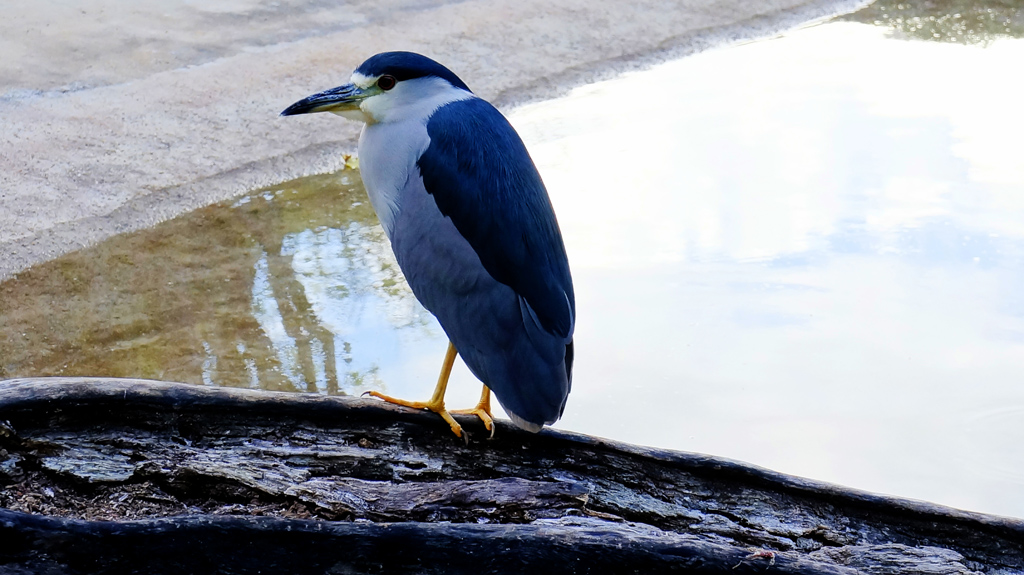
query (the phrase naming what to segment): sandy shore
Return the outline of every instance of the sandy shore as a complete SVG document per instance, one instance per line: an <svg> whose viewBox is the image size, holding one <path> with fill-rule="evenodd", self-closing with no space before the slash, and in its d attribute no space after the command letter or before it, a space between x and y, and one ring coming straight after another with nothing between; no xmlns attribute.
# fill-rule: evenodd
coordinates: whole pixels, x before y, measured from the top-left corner
<svg viewBox="0 0 1024 575"><path fill-rule="evenodd" d="M288 1L240 0L218 3L215 12L197 2L87 0L69 8L45 0L8 10L0 27L0 51L6 55L0 68L0 280L41 261L259 187L340 167L341 154L355 150L358 125L321 116L280 118L277 112L306 94L346 82L351 69L372 53L400 48L425 53L447 64L481 96L505 107L562 93L573 87L631 69L733 41L767 36L800 24L853 10L866 2L858 0L700 0L616 2L611 0L473 0L458 2L401 0L357 1L344 4ZM628 102L613 113L633 113Z"/></svg>

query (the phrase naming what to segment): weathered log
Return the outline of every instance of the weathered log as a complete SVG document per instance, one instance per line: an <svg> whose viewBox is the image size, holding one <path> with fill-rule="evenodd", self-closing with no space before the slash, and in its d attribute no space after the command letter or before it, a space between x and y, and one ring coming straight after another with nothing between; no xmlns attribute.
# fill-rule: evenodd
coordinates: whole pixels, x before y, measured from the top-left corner
<svg viewBox="0 0 1024 575"><path fill-rule="evenodd" d="M431 414L362 399L228 389L136 380L51 378L0 381L0 573L500 573L533 570L579 573L692 572L864 573L995 574L1024 573L1024 521L965 512L922 502L885 497L785 475L734 461L698 454L650 449L550 429L534 436L501 421L492 440L473 417L458 418L472 434L469 443L460 442Z"/></svg>

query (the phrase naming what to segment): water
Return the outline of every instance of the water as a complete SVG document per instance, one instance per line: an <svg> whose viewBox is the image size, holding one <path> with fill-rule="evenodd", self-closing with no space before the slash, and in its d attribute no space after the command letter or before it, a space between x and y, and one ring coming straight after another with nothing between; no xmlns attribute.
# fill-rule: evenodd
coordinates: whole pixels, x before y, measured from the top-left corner
<svg viewBox="0 0 1024 575"><path fill-rule="evenodd" d="M390 381L416 381L417 373L404 364L420 341L436 341L444 336L430 315L419 306L400 273L355 171L347 170L337 174L307 178L223 204L211 206L141 232L125 235L25 271L15 280L0 284L0 355L0 378L22 375L98 375L147 378L273 390L348 393L385 388Z"/></svg>
<svg viewBox="0 0 1024 575"><path fill-rule="evenodd" d="M842 22L795 32L779 39L703 54L608 83L582 88L566 99L520 110L514 115L552 189L574 263L580 301L579 380L595 391L574 396L563 426L639 442L722 454L797 474L979 510L1024 517L1024 110L1024 82L1015 71L1024 57L1024 41L1002 38L975 45L899 41L880 28Z"/></svg>
<svg viewBox="0 0 1024 575"><path fill-rule="evenodd" d="M579 317L574 391L559 427L638 443L729 456L789 473L976 510L1024 517L1024 108L1024 84L1016 71L1024 57L1024 41L1007 37L1020 27L1013 10L938 5L908 13L907 4L878 4L850 20L801 30L776 39L713 51L577 90L566 98L521 108L511 115L546 179L565 235L576 284ZM427 398L446 346L443 333L406 288L353 170L280 185L38 266L0 286L0 377L61 374L148 377L197 383L327 393L356 393L372 388L412 399ZM458 363L447 401L452 408L473 405L480 387Z"/></svg>

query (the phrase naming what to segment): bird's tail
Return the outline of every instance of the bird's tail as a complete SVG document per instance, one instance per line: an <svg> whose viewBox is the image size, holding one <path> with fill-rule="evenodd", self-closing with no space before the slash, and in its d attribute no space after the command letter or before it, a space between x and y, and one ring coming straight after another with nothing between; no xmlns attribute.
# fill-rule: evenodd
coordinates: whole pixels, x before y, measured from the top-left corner
<svg viewBox="0 0 1024 575"><path fill-rule="evenodd" d="M506 411L515 425L521 429L533 433L537 433L543 428L543 424L538 424L527 421L506 409Z"/></svg>

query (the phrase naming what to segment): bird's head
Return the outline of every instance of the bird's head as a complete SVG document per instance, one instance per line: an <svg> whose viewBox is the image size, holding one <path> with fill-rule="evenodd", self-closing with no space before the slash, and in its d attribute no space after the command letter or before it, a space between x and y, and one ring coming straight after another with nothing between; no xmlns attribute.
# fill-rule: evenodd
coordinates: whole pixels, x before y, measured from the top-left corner
<svg viewBox="0 0 1024 575"><path fill-rule="evenodd" d="M308 96L285 109L280 115L286 116L318 112L331 112L353 120L361 121L369 124L407 119L413 117L427 117L440 106L450 102L475 97L463 81L442 65L424 56L409 52L386 52L370 57L351 74L350 83Z"/></svg>

